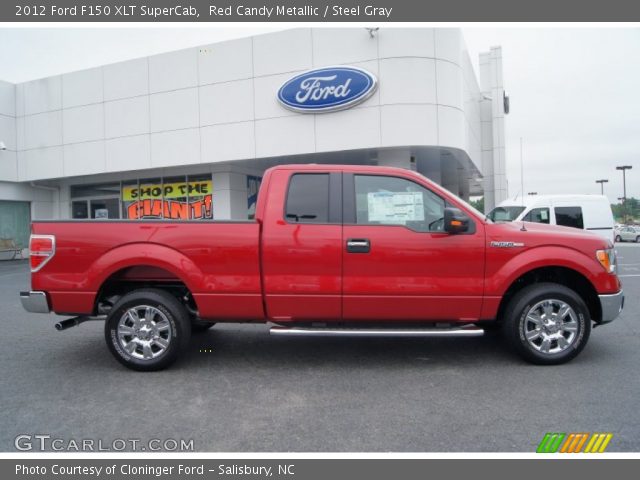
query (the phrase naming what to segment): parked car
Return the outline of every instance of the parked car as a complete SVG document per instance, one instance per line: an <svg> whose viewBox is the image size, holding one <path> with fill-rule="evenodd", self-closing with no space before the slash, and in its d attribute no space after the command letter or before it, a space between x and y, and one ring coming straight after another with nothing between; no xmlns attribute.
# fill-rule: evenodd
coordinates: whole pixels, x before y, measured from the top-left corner
<svg viewBox="0 0 640 480"><path fill-rule="evenodd" d="M624 226L616 231L615 241L618 242L628 241L629 242L640 242L640 227L632 226Z"/></svg>
<svg viewBox="0 0 640 480"><path fill-rule="evenodd" d="M593 322L599 325L613 321L623 308L624 296L616 271L616 255L610 240L579 230L532 223L525 229L513 223L494 223L465 202L419 174L405 169L363 166L297 165L275 167L264 173L254 221L39 221L32 223L31 249L32 291L20 293L26 311L76 316L57 323L59 331L92 319L105 320L105 338L110 351L120 363L137 370L156 370L169 366L188 345L191 333L209 328L216 322L273 322L270 332L275 335L453 337L482 335L485 329L500 328L511 347L529 362L548 365L564 363L579 354L589 339Z"/></svg>
<svg viewBox="0 0 640 480"><path fill-rule="evenodd" d="M492 221L523 221L578 228L594 232L608 240L614 241L614 217L607 197L602 195L532 195L524 198L520 197L505 200L487 215Z"/></svg>

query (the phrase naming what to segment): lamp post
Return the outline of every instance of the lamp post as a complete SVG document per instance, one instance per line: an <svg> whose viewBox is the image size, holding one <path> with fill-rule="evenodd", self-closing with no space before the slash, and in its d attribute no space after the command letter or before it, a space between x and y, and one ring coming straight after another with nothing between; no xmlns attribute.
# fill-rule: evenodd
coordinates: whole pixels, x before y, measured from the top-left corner
<svg viewBox="0 0 640 480"><path fill-rule="evenodd" d="M616 170L621 170L623 174L623 209L624 222L626 225L627 219L626 196L626 170L628 170L632 169L632 166L626 165L622 165L624 166L618 166L617 165Z"/></svg>
<svg viewBox="0 0 640 480"><path fill-rule="evenodd" d="M603 185L604 183L608 183L608 179L598 179L600 180L596 180L595 182L600 184L601 188L601 193L603 196L604 192L603 189Z"/></svg>

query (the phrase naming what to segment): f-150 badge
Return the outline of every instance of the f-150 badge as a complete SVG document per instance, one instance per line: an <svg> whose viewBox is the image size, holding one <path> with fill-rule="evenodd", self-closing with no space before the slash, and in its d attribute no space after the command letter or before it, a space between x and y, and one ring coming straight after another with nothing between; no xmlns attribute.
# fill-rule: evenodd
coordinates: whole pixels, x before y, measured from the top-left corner
<svg viewBox="0 0 640 480"><path fill-rule="evenodd" d="M518 242L497 241L493 241L489 243L491 247L502 248L524 247L524 243Z"/></svg>

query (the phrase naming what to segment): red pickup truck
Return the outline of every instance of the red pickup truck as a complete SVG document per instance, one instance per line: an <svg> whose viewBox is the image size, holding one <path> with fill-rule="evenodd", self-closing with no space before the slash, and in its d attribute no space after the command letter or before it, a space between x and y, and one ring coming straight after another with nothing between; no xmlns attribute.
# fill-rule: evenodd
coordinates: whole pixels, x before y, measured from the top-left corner
<svg viewBox="0 0 640 480"><path fill-rule="evenodd" d="M31 250L32 291L20 293L26 311L75 316L57 323L59 331L91 319L105 319L105 338L111 353L123 364L136 370L157 370L170 365L187 346L191 332L204 330L219 322L272 322L271 333L279 335L408 336L478 336L490 329L501 329L509 345L525 359L538 364L560 364L573 358L586 346L592 326L613 321L623 309L624 297L616 271L616 254L610 242L594 234L576 229L532 223L494 223L458 197L413 171L382 167L318 165L294 165L274 167L264 174L254 221L52 221L32 223Z"/></svg>

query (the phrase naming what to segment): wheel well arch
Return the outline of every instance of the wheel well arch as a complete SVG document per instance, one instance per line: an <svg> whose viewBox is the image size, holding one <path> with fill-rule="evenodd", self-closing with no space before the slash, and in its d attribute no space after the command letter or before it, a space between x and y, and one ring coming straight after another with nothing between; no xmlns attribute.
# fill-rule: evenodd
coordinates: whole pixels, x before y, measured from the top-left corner
<svg viewBox="0 0 640 480"><path fill-rule="evenodd" d="M496 318L498 322L502 321L505 309L512 298L520 291L524 288L535 283L546 282L556 283L564 286L576 292L583 300L587 306L592 321L598 322L602 317L602 311L597 291L590 281L581 273L568 267L556 266L545 266L528 271L513 281L502 297L498 310Z"/></svg>
<svg viewBox="0 0 640 480"><path fill-rule="evenodd" d="M113 272L103 281L98 290L94 302L94 314L101 315L108 314L110 310L123 295L131 291L146 288L154 288L166 291L175 296L187 309L191 315L197 316L198 308L192 292L183 280L165 268L144 264L134 264L119 269Z"/></svg>

